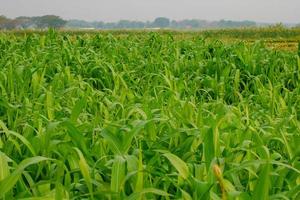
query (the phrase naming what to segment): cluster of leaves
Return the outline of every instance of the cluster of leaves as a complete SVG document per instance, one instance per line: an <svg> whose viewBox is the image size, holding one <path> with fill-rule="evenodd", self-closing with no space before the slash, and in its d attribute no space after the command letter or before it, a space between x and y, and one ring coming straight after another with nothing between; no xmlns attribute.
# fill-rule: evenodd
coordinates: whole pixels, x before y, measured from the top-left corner
<svg viewBox="0 0 300 200"><path fill-rule="evenodd" d="M121 36L105 35L72 35L50 31L45 35L31 34L23 36L0 34L0 195L2 199L190 199L298 199L300 189L300 121L300 60L296 53L270 51L259 42L249 46L243 43L225 44L218 41L209 42L197 36L187 39L174 38L172 34L147 33L143 35L129 34Z"/></svg>
<svg viewBox="0 0 300 200"><path fill-rule="evenodd" d="M4 16L0 16L0 29L24 29L31 28L29 29L36 28L40 29L51 28L59 28L64 27L67 22L58 16L52 15L44 15L46 16L32 17L23 17L23 16L15 18L16 19L11 19Z"/></svg>

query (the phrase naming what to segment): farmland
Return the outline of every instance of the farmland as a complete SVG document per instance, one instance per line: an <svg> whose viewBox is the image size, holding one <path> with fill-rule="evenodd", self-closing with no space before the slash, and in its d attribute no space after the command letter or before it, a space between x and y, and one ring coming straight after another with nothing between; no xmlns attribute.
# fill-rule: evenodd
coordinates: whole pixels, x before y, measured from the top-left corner
<svg viewBox="0 0 300 200"><path fill-rule="evenodd" d="M167 199L300 199L300 69L299 30L289 31L257 32L258 36L244 30L238 35L233 31L221 35L216 31L199 34L195 32L148 31L140 32L74 32L50 30L46 32L0 32L0 199Z"/></svg>

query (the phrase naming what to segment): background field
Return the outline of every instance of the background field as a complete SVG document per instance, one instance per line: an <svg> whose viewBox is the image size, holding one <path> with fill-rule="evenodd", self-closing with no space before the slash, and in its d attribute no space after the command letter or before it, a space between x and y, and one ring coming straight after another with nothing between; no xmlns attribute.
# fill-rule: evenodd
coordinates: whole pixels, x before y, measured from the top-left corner
<svg viewBox="0 0 300 200"><path fill-rule="evenodd" d="M201 30L203 31L197 30L192 31L190 30L167 30L169 29L153 30L149 29L143 30L74 30L62 29L60 33L68 35L86 35L84 34L92 35L99 34L105 35L109 34L113 35L117 37L122 37L132 35L140 36L148 33L155 32L162 34L172 35L172 37L184 39L189 39L195 37L201 37L207 39L216 40L220 40L229 43L241 41L251 44L258 41L264 42L266 45L268 47L279 50L296 51L298 50L298 44L300 40L300 28L289 28L289 29L282 27L267 27L263 28L255 28L221 29ZM34 33L39 34L43 34L48 33L44 31L32 30L17 30L13 31L1 31L4 33L12 33L16 35L29 35Z"/></svg>
<svg viewBox="0 0 300 200"><path fill-rule="evenodd" d="M107 31L97 32L75 31L9 31L0 33L0 198L7 199L194 199L300 199L300 88L299 29L246 29L242 30L217 30L198 32L154 31Z"/></svg>

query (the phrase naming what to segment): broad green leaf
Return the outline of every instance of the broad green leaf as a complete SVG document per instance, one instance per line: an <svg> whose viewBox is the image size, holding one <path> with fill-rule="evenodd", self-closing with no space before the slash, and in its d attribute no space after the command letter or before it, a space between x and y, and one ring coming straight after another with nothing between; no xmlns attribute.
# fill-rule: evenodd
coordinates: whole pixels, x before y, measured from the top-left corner
<svg viewBox="0 0 300 200"><path fill-rule="evenodd" d="M122 144L120 140L112 133L106 128L102 130L101 135L107 140L110 145L111 150L116 154L121 155L122 153Z"/></svg>
<svg viewBox="0 0 300 200"><path fill-rule="evenodd" d="M139 152L138 167L137 179L135 187L135 192L139 192L142 191L142 190L144 186L144 174L143 169L144 171L143 166L143 157L142 150L140 147Z"/></svg>
<svg viewBox="0 0 300 200"><path fill-rule="evenodd" d="M46 103L45 103L46 105L45 106L47 110L48 119L51 121L53 120L55 115L54 114L54 100L53 93L51 91L47 91L46 96Z"/></svg>
<svg viewBox="0 0 300 200"><path fill-rule="evenodd" d="M8 130L8 129L4 123L0 119L0 128L2 128L6 134L8 136L12 135L19 139L30 151L34 157L36 154L36 153L32 145L25 137L18 133L13 131Z"/></svg>
<svg viewBox="0 0 300 200"><path fill-rule="evenodd" d="M74 124L82 111L86 106L87 103L86 98L81 98L83 99L78 100L75 105L73 109L72 110L71 114L70 119Z"/></svg>
<svg viewBox="0 0 300 200"><path fill-rule="evenodd" d="M91 175L90 177L89 167L82 153L78 148L74 148L76 151L80 159L79 160L79 167L82 174L87 185L92 199L93 199L93 189Z"/></svg>
<svg viewBox="0 0 300 200"><path fill-rule="evenodd" d="M124 141L122 143L122 152L123 154L128 152L129 149L131 145L133 139L135 135L137 135L145 126L147 122L145 121L140 121L131 131L124 136Z"/></svg>
<svg viewBox="0 0 300 200"><path fill-rule="evenodd" d="M270 173L271 167L269 163L268 163L264 165L259 175L258 180L255 186L253 193L253 199L258 199L267 200L269 199L269 195L270 179Z"/></svg>
<svg viewBox="0 0 300 200"><path fill-rule="evenodd" d="M34 157L28 158L22 161L11 174L0 182L0 194L4 194L12 189L16 183L19 179L22 173L25 169L27 167L31 165L36 164L43 161L49 160L51 159L47 158L38 156L36 157Z"/></svg>
<svg viewBox="0 0 300 200"><path fill-rule="evenodd" d="M116 156L113 163L112 167L111 180L111 191L119 193L122 190L123 182L125 179L125 173L126 161L123 157L119 156Z"/></svg>
<svg viewBox="0 0 300 200"><path fill-rule="evenodd" d="M188 193L185 191L181 189L182 197L183 200L192 200L192 198L189 193Z"/></svg>
<svg viewBox="0 0 300 200"><path fill-rule="evenodd" d="M171 153L167 153L163 154L171 163L179 173L179 175L185 179L187 179L189 175L189 170L187 164L177 156Z"/></svg>
<svg viewBox="0 0 300 200"><path fill-rule="evenodd" d="M214 139L214 133L212 128L209 128L204 137L204 154L206 163L206 167L207 171L209 171L211 163L215 156Z"/></svg>
<svg viewBox="0 0 300 200"><path fill-rule="evenodd" d="M6 156L3 152L0 151L0 181L1 181L10 175L10 172L8 164L8 160Z"/></svg>
<svg viewBox="0 0 300 200"><path fill-rule="evenodd" d="M88 150L85 143L85 138L82 133L78 131L78 130L71 121L65 121L61 123L67 128L68 132L68 133L72 139L72 142L75 143L76 147L77 147L83 151L85 155L89 155L88 152Z"/></svg>

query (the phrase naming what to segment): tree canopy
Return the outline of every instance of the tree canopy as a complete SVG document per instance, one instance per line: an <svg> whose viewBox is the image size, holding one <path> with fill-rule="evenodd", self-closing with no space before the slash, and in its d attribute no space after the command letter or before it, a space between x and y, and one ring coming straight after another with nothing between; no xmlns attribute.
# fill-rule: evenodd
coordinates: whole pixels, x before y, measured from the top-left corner
<svg viewBox="0 0 300 200"><path fill-rule="evenodd" d="M68 21L64 20L58 16L52 15L44 15L46 16L32 17L25 17L21 16L14 19L10 19L4 16L0 16L0 28L3 29L29 28L59 28L64 27L67 22Z"/></svg>

